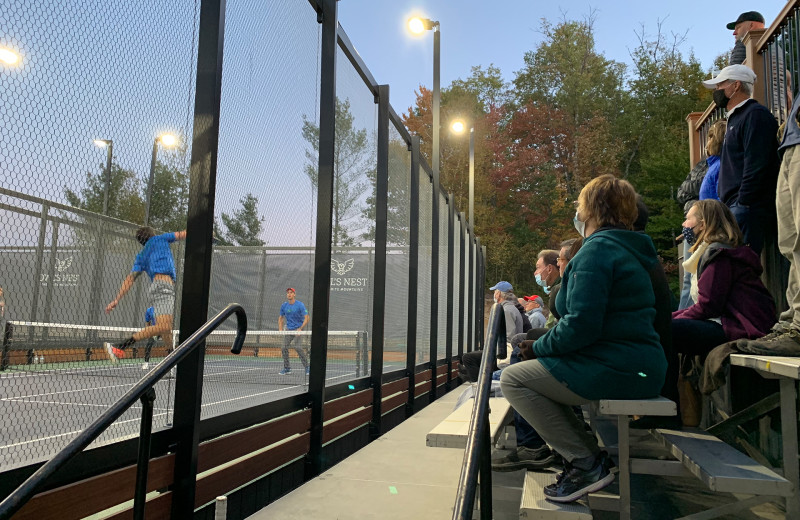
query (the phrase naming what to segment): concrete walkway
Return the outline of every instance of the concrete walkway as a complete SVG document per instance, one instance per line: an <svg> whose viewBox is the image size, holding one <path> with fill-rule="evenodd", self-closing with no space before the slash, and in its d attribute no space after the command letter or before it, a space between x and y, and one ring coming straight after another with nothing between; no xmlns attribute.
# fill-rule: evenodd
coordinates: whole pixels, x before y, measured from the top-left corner
<svg viewBox="0 0 800 520"><path fill-rule="evenodd" d="M460 386L416 414L386 434L319 476L258 512L249 518L264 520L294 520L299 518L380 520L447 519L451 517L463 456L463 450L441 448L430 448L425 445L426 434L452 411L458 397L466 387Z"/></svg>

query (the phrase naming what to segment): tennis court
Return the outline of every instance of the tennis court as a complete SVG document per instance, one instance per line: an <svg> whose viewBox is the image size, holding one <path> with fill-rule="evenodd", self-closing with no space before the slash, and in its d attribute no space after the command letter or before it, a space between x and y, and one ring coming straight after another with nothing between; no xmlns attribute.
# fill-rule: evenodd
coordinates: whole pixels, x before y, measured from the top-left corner
<svg viewBox="0 0 800 520"><path fill-rule="evenodd" d="M4 433L0 446L0 469L4 470L47 459L52 456L143 377L145 342L140 342L137 349L126 349L126 357L115 364L109 360L102 345L103 341L118 341L136 330L119 327L102 328L82 325L22 322L9 322L5 328L0 376L0 416ZM249 331L240 356L229 353L236 331L215 331L207 339L203 386L202 419L251 407L307 391L308 377L293 347L309 352L311 333L307 331L296 334L289 348L291 373L286 375L279 374L284 365L281 350L287 332L271 331ZM328 386L369 374L366 333L354 331L330 331L326 376ZM156 395L153 429L158 430L171 426L174 403L174 374L160 381L155 387ZM95 442L96 446L138 436L142 406L133 407ZM166 353L165 346L155 345L149 367L161 361Z"/></svg>

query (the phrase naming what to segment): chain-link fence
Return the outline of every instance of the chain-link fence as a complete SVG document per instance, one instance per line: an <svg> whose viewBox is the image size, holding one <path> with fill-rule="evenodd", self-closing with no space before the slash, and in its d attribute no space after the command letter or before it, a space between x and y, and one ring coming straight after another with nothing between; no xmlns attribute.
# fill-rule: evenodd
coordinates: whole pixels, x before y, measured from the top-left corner
<svg viewBox="0 0 800 520"><path fill-rule="evenodd" d="M373 352L383 348L383 373L400 369L445 357L448 315L453 320L454 355L466 336L458 316L460 284L478 282L460 269L461 228L458 219L450 227L451 207L443 192L434 193L433 172L412 156L410 137L395 113L380 123L375 83L345 37L337 48L334 173L329 287L318 287L321 254L318 247L320 176L322 29L316 12L307 3L290 1L228 3L225 13L224 64L213 198L195 194L192 148L203 138L194 134L200 0L143 6L107 4L77 0L65 3L0 0L0 49L18 56L17 64L0 63L0 213L5 224L0 232L0 325L3 334L0 383L0 470L50 458L136 383L177 344L186 315L206 310L183 293L202 286L209 316L235 301L248 312L248 335L241 355L232 356L233 326L224 325L209 337L204 355L201 418L205 420L309 392L314 305L328 297L325 385L333 386L369 377ZM190 267L202 262L201 247L185 242L188 214L210 210L213 201L214 227L208 286ZM169 429L175 419L176 380L173 374L156 385L154 431ZM379 124L389 128L387 222L378 221ZM141 411L136 405L98 440L95 446L138 435ZM409 291L416 289L416 334L409 338ZM386 225L386 255L376 255L378 229ZM412 184L419 182L419 208L411 208ZM374 318L384 321L382 338L373 338ZM453 276L453 307L448 306L448 274Z"/></svg>

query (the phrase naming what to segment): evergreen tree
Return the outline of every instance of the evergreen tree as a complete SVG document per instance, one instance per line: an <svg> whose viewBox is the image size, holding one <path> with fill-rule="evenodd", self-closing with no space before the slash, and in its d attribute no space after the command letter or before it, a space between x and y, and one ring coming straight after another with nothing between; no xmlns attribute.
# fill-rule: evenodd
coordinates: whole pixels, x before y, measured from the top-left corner
<svg viewBox="0 0 800 520"><path fill-rule="evenodd" d="M221 245L226 245L231 244L241 246L264 246L266 242L259 238L263 229L264 218L258 216L258 198L251 193L240 199L241 208L234 211L232 216L225 213L221 213L221 219L226 229L225 233L220 229L214 232L221 241Z"/></svg>

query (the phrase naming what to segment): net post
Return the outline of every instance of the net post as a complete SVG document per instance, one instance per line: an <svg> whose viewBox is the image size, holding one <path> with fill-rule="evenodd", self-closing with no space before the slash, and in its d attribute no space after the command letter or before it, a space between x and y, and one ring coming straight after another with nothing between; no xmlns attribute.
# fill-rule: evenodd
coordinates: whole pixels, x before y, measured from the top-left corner
<svg viewBox="0 0 800 520"><path fill-rule="evenodd" d="M12 338L13 330L13 326L10 322L6 321L3 331L3 340L2 357L0 360L0 370L6 370L10 363L10 345Z"/></svg>
<svg viewBox="0 0 800 520"><path fill-rule="evenodd" d="M227 520L227 496L218 496L215 501L215 505L214 520Z"/></svg>

